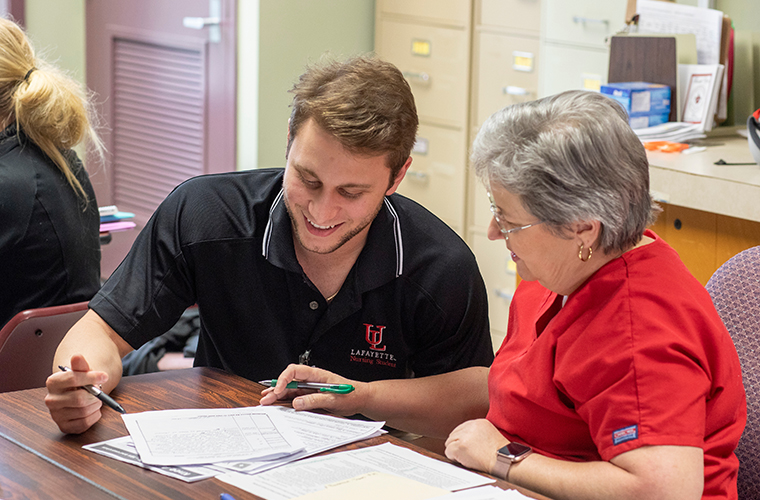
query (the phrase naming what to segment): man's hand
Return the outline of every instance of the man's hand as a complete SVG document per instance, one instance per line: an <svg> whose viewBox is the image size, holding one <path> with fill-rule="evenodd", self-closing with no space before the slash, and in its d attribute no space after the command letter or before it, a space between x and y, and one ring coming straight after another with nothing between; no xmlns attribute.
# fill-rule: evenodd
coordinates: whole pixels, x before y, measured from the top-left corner
<svg viewBox="0 0 760 500"><path fill-rule="evenodd" d="M496 451L508 444L508 441L494 425L488 420L482 418L464 422L454 429L445 442L445 454L449 459L454 460L469 468L491 473L496 463Z"/></svg>
<svg viewBox="0 0 760 500"><path fill-rule="evenodd" d="M299 410L325 409L340 415L351 415L362 412L365 407L371 392L370 384L347 379L325 370L298 364L291 364L279 375L276 386L262 391L261 405L270 405L280 399L293 398L292 404L294 409ZM286 389L287 384L293 380L311 382L354 385L355 390L347 394L339 394L299 389Z"/></svg>
<svg viewBox="0 0 760 500"><path fill-rule="evenodd" d="M44 401L50 412L51 416L63 433L79 434L87 430L100 419L102 402L84 390L80 389L84 385L100 385L107 382L108 376L105 372L97 371L91 371L88 363L82 355L76 354L71 357L70 364L71 371L55 373L49 377L46 382L48 393Z"/></svg>

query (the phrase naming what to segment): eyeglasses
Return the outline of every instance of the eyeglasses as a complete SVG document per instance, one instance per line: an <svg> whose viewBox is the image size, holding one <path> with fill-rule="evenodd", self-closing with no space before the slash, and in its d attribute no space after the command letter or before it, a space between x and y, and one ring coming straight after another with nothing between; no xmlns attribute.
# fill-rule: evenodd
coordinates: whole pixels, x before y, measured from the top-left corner
<svg viewBox="0 0 760 500"><path fill-rule="evenodd" d="M490 210L503 236L508 239L510 233L514 233L520 230L543 224L546 221L542 221L522 226L509 229L506 228L507 222L502 219L499 210L496 206L493 196L490 192L487 192L490 203Z"/></svg>

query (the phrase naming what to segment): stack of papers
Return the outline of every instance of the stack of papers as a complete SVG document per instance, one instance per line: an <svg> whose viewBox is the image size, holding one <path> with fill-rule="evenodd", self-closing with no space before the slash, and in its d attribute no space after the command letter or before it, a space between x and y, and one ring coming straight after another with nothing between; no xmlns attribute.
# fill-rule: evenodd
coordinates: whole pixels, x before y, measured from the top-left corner
<svg viewBox="0 0 760 500"><path fill-rule="evenodd" d="M131 435L83 446L87 450L189 482L216 476L229 471L253 474L269 469L346 444L382 434L383 422L372 422L353 420L307 412L299 412L285 407L247 407L249 408L156 411L121 415Z"/></svg>
<svg viewBox="0 0 760 500"><path fill-rule="evenodd" d="M695 124L680 122L669 122L657 126L639 129L634 129L634 131L642 142L656 141L685 142L706 137L701 124Z"/></svg>
<svg viewBox="0 0 760 500"><path fill-rule="evenodd" d="M342 445L381 435L384 422L354 420L274 406L242 408L200 409L153 411L121 415L130 435L84 446L87 450L188 482L214 477L269 500L285 500L304 496L302 500L367 498L393 498L397 500L419 500L433 498L472 500L502 500L526 498L517 492L486 486L494 480L484 476L390 443L317 457L305 458Z"/></svg>

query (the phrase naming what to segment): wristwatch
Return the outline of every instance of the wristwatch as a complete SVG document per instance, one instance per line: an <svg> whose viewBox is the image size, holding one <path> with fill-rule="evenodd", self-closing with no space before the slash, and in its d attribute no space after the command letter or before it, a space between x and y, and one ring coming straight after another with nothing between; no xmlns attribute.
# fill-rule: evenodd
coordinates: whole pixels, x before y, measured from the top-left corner
<svg viewBox="0 0 760 500"><path fill-rule="evenodd" d="M508 480L509 471L512 465L513 464L522 460L532 453L532 449L528 446L517 442L512 442L497 451L497 458L493 472L495 476Z"/></svg>

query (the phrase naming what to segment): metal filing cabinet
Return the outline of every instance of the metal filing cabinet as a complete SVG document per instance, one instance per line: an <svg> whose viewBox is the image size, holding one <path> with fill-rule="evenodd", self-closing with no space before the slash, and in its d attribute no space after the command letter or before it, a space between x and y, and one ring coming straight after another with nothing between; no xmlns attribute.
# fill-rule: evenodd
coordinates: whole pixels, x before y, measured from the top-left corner
<svg viewBox="0 0 760 500"><path fill-rule="evenodd" d="M474 24L471 111L471 143L482 124L490 115L508 105L536 99L539 85L541 0L476 0L474 7ZM496 350L505 337L510 301L516 287L517 277L515 267L504 242L494 242L487 239L487 230L491 216L484 186L470 172L468 190L468 219L467 240L476 256L487 287L492 341Z"/></svg>
<svg viewBox="0 0 760 500"><path fill-rule="evenodd" d="M471 0L376 0L376 13L375 52L384 59L394 64L403 72L415 96L420 125L417 143L412 154L413 162L405 179L399 187L399 192L417 201L433 212L461 235L465 234L468 135L471 35Z"/></svg>
<svg viewBox="0 0 760 500"><path fill-rule="evenodd" d="M489 241L486 234L490 216L485 190L467 169L470 146L482 122L494 112L508 105L571 89L597 88L606 81L609 54L604 40L623 26L627 1L563 0L376 0L375 51L383 58L395 64L405 75L414 93L420 119L420 127L412 165L398 191L424 205L465 238L475 254L488 290L490 320L494 347L498 348L505 334L510 300L517 283L515 268L503 243Z"/></svg>
<svg viewBox="0 0 760 500"><path fill-rule="evenodd" d="M609 52L605 41L624 26L627 0L608 0L604 2L593 0L542 0L546 3L542 20L542 46L543 62L541 68L541 82L539 92L540 96L548 96L565 90L576 89L598 90L601 85L606 83L607 79Z"/></svg>

